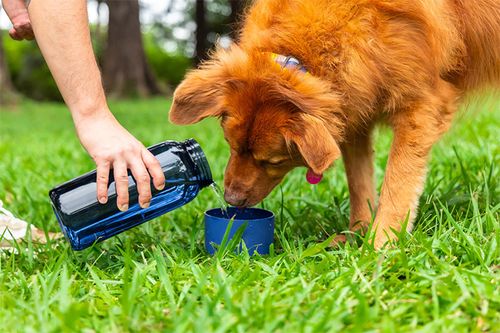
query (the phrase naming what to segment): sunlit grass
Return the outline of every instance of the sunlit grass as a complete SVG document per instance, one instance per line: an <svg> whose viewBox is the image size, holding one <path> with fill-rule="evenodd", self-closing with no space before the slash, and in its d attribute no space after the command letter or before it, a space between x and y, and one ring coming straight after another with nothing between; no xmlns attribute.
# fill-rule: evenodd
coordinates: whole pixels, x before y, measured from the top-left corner
<svg viewBox="0 0 500 333"><path fill-rule="evenodd" d="M244 332L259 331L279 332L372 331L383 332L498 331L500 303L499 273L500 211L500 101L489 101L471 105L471 111L459 117L454 127L433 150L428 177L414 234L403 237L395 248L379 253L363 242L340 249L327 249L325 240L348 225L348 192L342 165L338 162L316 188L305 183L304 170L296 169L263 203L276 214L275 252L272 256L251 258L246 254L226 254L212 258L204 252L202 214L218 204L211 190L205 190L189 205L81 252L73 252L65 241L45 245L23 244L20 254L0 254L0 330L43 332L74 331L101 332L148 331ZM62 105L23 102L17 109L0 112L0 198L11 211L39 227L54 231L58 229L47 195L50 188L94 168L93 164L76 139L69 114ZM122 123L147 146L168 139L182 140L191 137L198 139L208 157L216 182L221 183L228 150L215 119L188 127L175 127L167 123L168 101L156 100L112 103L112 108ZM380 184L390 142L390 131L383 129L377 133L377 173Z"/></svg>

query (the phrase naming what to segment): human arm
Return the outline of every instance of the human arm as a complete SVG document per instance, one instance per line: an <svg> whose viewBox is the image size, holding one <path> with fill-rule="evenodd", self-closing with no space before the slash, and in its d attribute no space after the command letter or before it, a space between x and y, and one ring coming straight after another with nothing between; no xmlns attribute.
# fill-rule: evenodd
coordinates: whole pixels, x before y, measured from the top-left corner
<svg viewBox="0 0 500 333"><path fill-rule="evenodd" d="M103 88L100 73L92 49L88 24L87 4L85 0L32 0L28 9L36 39L60 91L72 115L78 136L82 144L97 165L97 193L99 202L103 203L107 201L108 172L113 169L116 186L118 209L123 210L128 209L128 180L127 169L130 169L137 182L140 207L148 207L151 198L150 175L156 188L160 190L164 187L164 175L156 158L136 139L121 126L109 110Z"/></svg>
<svg viewBox="0 0 500 333"><path fill-rule="evenodd" d="M9 34L13 39L18 40L24 40L22 39L32 40L34 36L31 24L26 6L24 0L2 0L3 7L12 23L13 27L9 30Z"/></svg>

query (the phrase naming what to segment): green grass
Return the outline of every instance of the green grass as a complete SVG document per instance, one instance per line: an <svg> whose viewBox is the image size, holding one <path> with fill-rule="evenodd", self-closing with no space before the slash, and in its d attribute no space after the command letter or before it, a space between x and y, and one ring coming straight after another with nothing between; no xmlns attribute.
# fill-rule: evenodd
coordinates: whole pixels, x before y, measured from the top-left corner
<svg viewBox="0 0 500 333"><path fill-rule="evenodd" d="M491 99L481 104L473 103L469 112L461 116L453 128L433 150L428 177L414 234L403 237L395 248L378 253L362 241L339 249L327 249L323 241L348 224L348 194L342 163L338 163L315 188L305 183L304 170L296 169L265 201L265 207L276 212L275 254L251 258L245 253L210 257L203 251L203 211L218 205L213 193L206 189L189 205L81 252L73 252L65 240L46 245L23 244L20 254L0 253L0 331L5 332L121 332L125 331L224 332L334 332L338 331L405 332L435 332L500 331L500 226L499 222L500 208L500 101ZM46 230L56 231L58 227L46 194L50 188L93 168L93 163L79 145L68 113L62 105L24 102L16 109L0 113L0 197L15 214ZM210 120L191 127L175 127L167 123L167 100L157 100L113 103L112 108L124 125L147 146L166 139L197 138L208 156L216 181L221 184L228 151L216 121ZM377 173L380 185L390 142L390 131L383 129L377 133Z"/></svg>

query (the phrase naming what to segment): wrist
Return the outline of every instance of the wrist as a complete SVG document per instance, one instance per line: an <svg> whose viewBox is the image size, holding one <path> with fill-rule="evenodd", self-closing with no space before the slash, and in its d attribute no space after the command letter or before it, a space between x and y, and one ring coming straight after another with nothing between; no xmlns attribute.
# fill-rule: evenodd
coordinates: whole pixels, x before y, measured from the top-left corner
<svg viewBox="0 0 500 333"><path fill-rule="evenodd" d="M102 84L99 71L97 69L96 72L88 72L89 76L77 78L80 82L76 81L76 78L68 79L61 78L60 82L57 83L65 102L69 109L74 119L87 118L91 118L104 115L110 113L106 98ZM53 78L57 78L55 74Z"/></svg>
<svg viewBox="0 0 500 333"><path fill-rule="evenodd" d="M95 123L101 123L111 121L115 122L116 120L114 116L106 105L105 106L93 108L75 109L71 110L73 120L78 133L79 132Z"/></svg>
<svg viewBox="0 0 500 333"><path fill-rule="evenodd" d="M66 103L75 121L80 120L99 118L106 116L112 115L110 110L104 98L100 99L91 99L84 101L76 101L72 103Z"/></svg>

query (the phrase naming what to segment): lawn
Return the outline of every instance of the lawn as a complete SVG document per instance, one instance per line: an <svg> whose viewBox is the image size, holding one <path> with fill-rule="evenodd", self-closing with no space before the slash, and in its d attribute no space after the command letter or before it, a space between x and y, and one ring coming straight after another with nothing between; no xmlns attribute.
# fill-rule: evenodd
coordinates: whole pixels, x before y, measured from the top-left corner
<svg viewBox="0 0 500 333"><path fill-rule="evenodd" d="M0 253L0 332L122 332L126 331L211 332L335 332L340 331L369 332L433 332L500 331L500 100L491 98L472 103L469 111L460 115L452 129L433 150L428 176L414 233L401 239L395 248L377 252L361 239L356 244L330 250L321 242L348 225L348 193L342 163L338 162L326 175L322 183L315 187L305 181L305 170L295 169L262 205L276 213L275 251L271 256L249 258L248 254L223 253L213 258L204 253L202 219L204 210L217 206L215 195L209 189L203 190L193 202L166 215L81 252L73 252L65 239L45 245L23 244L19 254ZM52 187L92 169L93 164L76 139L69 114L63 105L23 101L17 108L0 113L0 199L18 216L45 230L58 231L47 194ZM144 101L115 102L110 105L120 121L147 146L168 139L196 138L206 152L216 181L221 184L228 151L217 122L211 119L190 127L176 127L167 123L168 101L161 99ZM390 142L390 131L382 128L377 134L377 177L380 186Z"/></svg>

